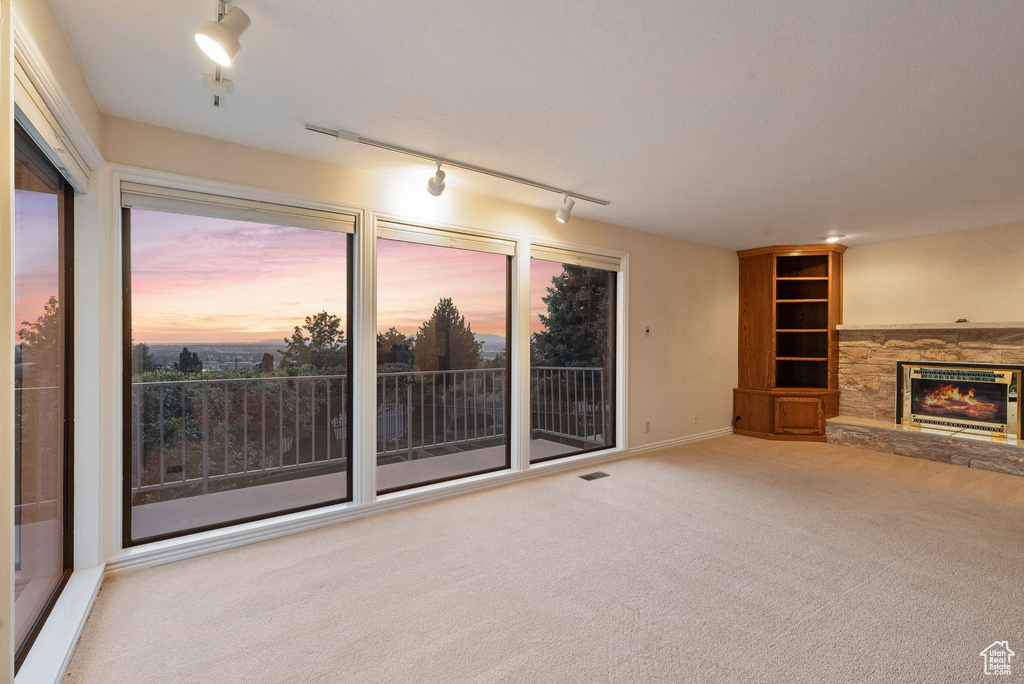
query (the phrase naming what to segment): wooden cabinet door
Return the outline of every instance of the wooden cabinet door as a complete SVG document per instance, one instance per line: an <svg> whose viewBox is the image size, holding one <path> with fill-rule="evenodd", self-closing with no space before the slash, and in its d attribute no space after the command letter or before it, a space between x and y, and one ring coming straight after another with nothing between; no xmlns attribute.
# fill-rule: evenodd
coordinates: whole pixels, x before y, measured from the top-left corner
<svg viewBox="0 0 1024 684"><path fill-rule="evenodd" d="M774 424L776 434L808 435L824 435L824 408L820 397L775 397L775 417Z"/></svg>
<svg viewBox="0 0 1024 684"><path fill-rule="evenodd" d="M733 424L735 429L755 433L771 434L772 430L772 420L773 414L772 395L762 392L750 392L737 389L734 393L734 420Z"/></svg>

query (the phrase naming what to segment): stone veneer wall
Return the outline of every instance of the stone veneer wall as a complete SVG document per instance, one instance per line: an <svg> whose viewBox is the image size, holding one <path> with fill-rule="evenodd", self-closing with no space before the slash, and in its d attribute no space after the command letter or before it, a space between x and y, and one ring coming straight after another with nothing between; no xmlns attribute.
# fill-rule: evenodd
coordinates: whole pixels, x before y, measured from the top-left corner
<svg viewBox="0 0 1024 684"><path fill-rule="evenodd" d="M895 421L896 361L933 361L1024 364L1024 326L972 328L967 324L927 329L919 326L839 329L839 367L840 415L890 421Z"/></svg>

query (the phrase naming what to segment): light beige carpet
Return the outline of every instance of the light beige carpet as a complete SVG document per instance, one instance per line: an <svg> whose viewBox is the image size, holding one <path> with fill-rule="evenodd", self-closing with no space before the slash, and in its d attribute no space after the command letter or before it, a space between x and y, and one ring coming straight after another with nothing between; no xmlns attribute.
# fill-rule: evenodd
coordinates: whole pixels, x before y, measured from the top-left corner
<svg viewBox="0 0 1024 684"><path fill-rule="evenodd" d="M730 436L600 466L612 477L589 482L564 474L111 578L104 585L66 676L69 683L488 682L983 682L981 650L998 638L1020 653L1013 678L1024 679L1024 478L827 445L772 442Z"/></svg>

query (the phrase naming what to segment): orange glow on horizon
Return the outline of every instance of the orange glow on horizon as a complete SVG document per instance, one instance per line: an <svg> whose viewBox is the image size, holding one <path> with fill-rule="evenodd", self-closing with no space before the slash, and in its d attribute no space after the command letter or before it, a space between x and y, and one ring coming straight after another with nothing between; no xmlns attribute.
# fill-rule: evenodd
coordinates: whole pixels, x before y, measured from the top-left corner
<svg viewBox="0 0 1024 684"><path fill-rule="evenodd" d="M347 286L347 236L342 233L138 210L131 211L132 336L135 341L156 344L282 342L305 317L323 310L345 319ZM378 332L393 327L406 334L415 334L442 297L451 297L475 333L506 337L506 256L380 239L378 243ZM537 315L546 309L541 299L553 276L562 271L561 264L531 259L530 330L542 329Z"/></svg>

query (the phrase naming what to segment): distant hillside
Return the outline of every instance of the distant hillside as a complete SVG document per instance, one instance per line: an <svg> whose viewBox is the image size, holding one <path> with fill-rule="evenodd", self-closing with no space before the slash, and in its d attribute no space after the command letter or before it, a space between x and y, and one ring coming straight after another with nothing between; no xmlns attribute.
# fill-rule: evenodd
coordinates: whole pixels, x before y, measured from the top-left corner
<svg viewBox="0 0 1024 684"><path fill-rule="evenodd" d="M226 370L253 367L259 363L264 352L270 352L275 358L275 364L280 362L279 350L285 346L284 339L272 339L258 342L179 343L149 343L149 347L155 363L160 366L171 367L178 359L179 351L186 346L192 351L196 352L207 370ZM482 356L489 360L506 351L506 340L503 336L480 333L474 333L475 339L482 344ZM416 335L410 335L409 339L414 340Z"/></svg>
<svg viewBox="0 0 1024 684"><path fill-rule="evenodd" d="M475 340L483 344L481 352L484 359L492 359L500 353L506 352L506 340L504 337L491 334L474 333Z"/></svg>

